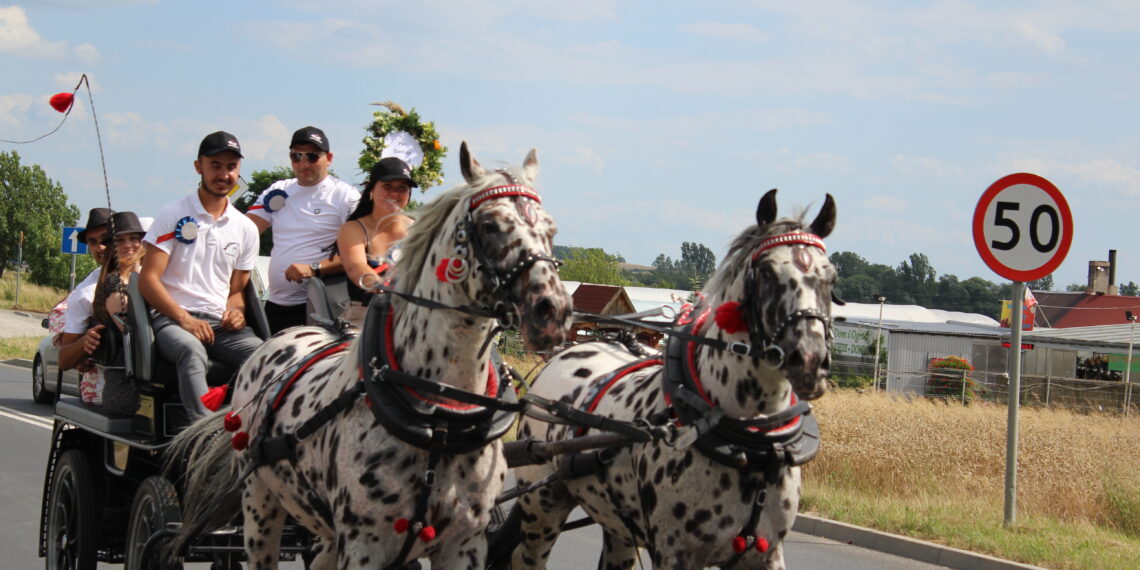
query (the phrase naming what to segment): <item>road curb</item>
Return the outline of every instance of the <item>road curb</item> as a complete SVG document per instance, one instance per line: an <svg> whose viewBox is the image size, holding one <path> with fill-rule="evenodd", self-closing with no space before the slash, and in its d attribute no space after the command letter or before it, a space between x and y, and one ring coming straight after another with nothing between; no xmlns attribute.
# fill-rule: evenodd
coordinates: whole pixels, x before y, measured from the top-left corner
<svg viewBox="0 0 1140 570"><path fill-rule="evenodd" d="M923 541L903 536L857 526L810 515L797 514L793 527L794 531L871 549L881 552L933 564L967 570L1004 570L1021 569L1044 570L1040 567L1006 560L990 556Z"/></svg>
<svg viewBox="0 0 1140 570"><path fill-rule="evenodd" d="M21 367L28 368L32 368L34 362L28 359L16 358L3 361L4 364Z"/></svg>

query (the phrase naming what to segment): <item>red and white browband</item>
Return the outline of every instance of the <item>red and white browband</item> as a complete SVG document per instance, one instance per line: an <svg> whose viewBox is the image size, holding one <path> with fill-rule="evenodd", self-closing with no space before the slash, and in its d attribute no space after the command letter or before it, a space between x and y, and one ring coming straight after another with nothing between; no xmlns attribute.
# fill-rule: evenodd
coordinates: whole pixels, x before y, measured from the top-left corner
<svg viewBox="0 0 1140 570"><path fill-rule="evenodd" d="M469 209L474 210L482 203L488 200L497 198L513 196L520 196L542 203L537 191L530 187L521 185L502 185L488 188L473 195L470 199L470 204Z"/></svg>
<svg viewBox="0 0 1140 570"><path fill-rule="evenodd" d="M752 256L753 260L766 250L779 246L801 244L815 247L826 253L826 247L822 239L817 235L805 232L792 232L785 234L778 235L766 239L759 244Z"/></svg>

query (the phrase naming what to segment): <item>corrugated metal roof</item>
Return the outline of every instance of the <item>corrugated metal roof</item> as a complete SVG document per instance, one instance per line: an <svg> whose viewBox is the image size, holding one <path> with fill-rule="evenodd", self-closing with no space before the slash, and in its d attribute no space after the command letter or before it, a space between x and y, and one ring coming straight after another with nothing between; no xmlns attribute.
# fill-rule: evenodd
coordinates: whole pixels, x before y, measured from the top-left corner
<svg viewBox="0 0 1140 570"><path fill-rule="evenodd" d="M997 326L990 326L959 322L919 322L892 320L884 319L882 323L883 329L892 333L901 332L940 334L946 335L996 338L1008 337L1010 330ZM860 317L843 319L847 322L873 328L878 328L878 318L872 319Z"/></svg>

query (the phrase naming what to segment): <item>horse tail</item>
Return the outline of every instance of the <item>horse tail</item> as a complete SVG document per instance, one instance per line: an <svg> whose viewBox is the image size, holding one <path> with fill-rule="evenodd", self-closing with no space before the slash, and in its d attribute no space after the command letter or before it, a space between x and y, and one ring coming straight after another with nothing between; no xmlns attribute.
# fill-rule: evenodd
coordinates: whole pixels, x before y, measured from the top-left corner
<svg viewBox="0 0 1140 570"><path fill-rule="evenodd" d="M188 544L199 535L231 525L241 512L239 466L230 438L224 427L224 417L228 407L197 421L176 436L167 450L165 458L165 471L169 479L180 479L184 490L182 498L182 524L178 532L167 545L167 553L173 559L181 555Z"/></svg>

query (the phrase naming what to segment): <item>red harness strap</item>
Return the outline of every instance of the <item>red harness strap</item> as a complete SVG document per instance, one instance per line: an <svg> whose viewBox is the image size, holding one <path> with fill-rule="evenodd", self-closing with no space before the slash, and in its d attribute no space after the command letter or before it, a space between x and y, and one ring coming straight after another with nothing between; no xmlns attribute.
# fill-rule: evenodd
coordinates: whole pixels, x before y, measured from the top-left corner
<svg viewBox="0 0 1140 570"><path fill-rule="evenodd" d="M278 392L272 404L271 408L275 410L279 409L285 397L292 387L294 383L305 371L324 358L337 353L342 352L351 344L352 339L344 342L331 346L316 354L303 363Z"/></svg>
<svg viewBox="0 0 1140 570"><path fill-rule="evenodd" d="M593 413L606 393L620 380L631 373L650 366L658 366L663 364L662 359L649 359L638 361L612 372L608 378L604 377L599 382L603 382L589 401L586 412ZM588 428L584 427L580 427L576 432L576 436L580 436L585 434Z"/></svg>

